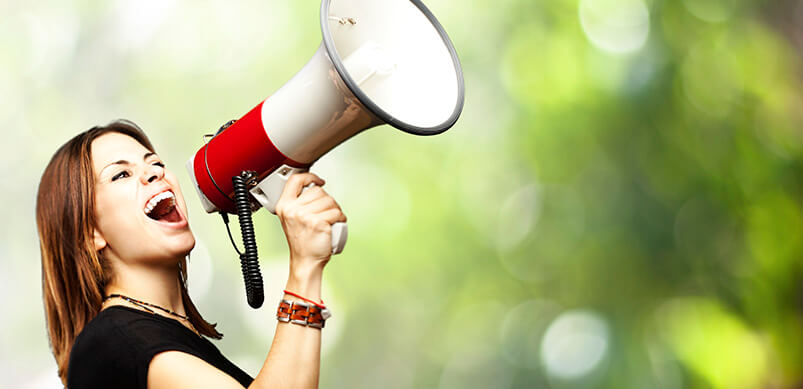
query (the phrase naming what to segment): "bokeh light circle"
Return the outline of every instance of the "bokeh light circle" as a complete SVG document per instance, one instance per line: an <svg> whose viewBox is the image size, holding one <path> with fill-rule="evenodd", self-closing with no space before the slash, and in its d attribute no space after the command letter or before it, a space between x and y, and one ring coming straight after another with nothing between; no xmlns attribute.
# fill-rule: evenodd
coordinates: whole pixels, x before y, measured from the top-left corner
<svg viewBox="0 0 803 389"><path fill-rule="evenodd" d="M621 54L637 51L645 45L650 30L649 12L647 7L642 0L580 0L579 15L583 31L591 43L599 49L610 53Z"/></svg>
<svg viewBox="0 0 803 389"><path fill-rule="evenodd" d="M586 310L576 310L563 313L551 323L544 336L541 347L541 358L548 373L552 376L564 379L576 379L587 375L598 366L607 355L609 339L607 324L597 315Z"/></svg>

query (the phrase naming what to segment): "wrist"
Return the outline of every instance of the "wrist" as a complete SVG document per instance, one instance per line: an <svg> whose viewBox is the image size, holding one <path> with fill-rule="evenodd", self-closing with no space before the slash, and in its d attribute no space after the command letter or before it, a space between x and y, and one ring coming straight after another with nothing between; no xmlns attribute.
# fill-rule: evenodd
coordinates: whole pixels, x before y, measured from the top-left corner
<svg viewBox="0 0 803 389"><path fill-rule="evenodd" d="M291 266L290 274L285 289L287 290L316 301L320 301L321 297L322 269L308 268L295 268ZM300 300L295 297L285 294L283 298L290 300Z"/></svg>
<svg viewBox="0 0 803 389"><path fill-rule="evenodd" d="M326 263L316 258L295 256L291 255L289 264L290 270L290 276L302 279L309 278L313 279L316 278L321 278Z"/></svg>

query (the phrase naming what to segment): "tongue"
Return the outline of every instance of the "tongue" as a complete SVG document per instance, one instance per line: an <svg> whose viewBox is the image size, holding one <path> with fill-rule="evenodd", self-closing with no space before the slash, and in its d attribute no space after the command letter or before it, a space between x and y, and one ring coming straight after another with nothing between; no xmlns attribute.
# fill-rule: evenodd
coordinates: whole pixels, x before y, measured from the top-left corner
<svg viewBox="0 0 803 389"><path fill-rule="evenodd" d="M177 210L176 206L171 206L169 210L163 214L159 216L156 220L160 221L171 222L177 222L181 221L181 217Z"/></svg>

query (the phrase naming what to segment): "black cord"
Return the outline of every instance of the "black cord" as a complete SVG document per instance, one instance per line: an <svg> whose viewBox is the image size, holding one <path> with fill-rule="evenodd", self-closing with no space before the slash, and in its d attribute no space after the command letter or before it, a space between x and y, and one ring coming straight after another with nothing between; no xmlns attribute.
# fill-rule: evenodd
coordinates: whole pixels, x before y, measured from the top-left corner
<svg viewBox="0 0 803 389"><path fill-rule="evenodd" d="M229 227L229 221L228 214L224 211L220 211L219 213L221 216L223 220L227 230L227 232L231 242L234 249L237 253L238 255L242 255L242 253L238 248L235 242Z"/></svg>
<svg viewBox="0 0 803 389"><path fill-rule="evenodd" d="M234 190L234 199L241 231L244 248L244 252L240 252L235 248L238 252L240 259L247 297L248 303L252 308L260 308L264 300L263 281L259 267L257 247L253 224L251 216L251 205L249 200L246 182L252 178L252 174L248 172L244 172L239 176L234 176L232 179ZM229 229L229 235L231 239L231 234Z"/></svg>

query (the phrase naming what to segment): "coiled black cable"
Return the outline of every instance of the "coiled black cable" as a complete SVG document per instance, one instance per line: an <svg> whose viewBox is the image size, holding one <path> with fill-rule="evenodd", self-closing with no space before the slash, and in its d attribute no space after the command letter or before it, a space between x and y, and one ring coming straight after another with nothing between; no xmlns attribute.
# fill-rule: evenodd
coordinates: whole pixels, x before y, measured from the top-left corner
<svg viewBox="0 0 803 389"><path fill-rule="evenodd" d="M259 266L256 241L252 219L252 214L248 191L246 182L254 176L249 172L244 172L239 176L234 176L232 179L234 190L234 200L237 212L244 247L244 251L239 254L246 292L248 304L253 308L259 308L263 304L264 298L263 282Z"/></svg>

